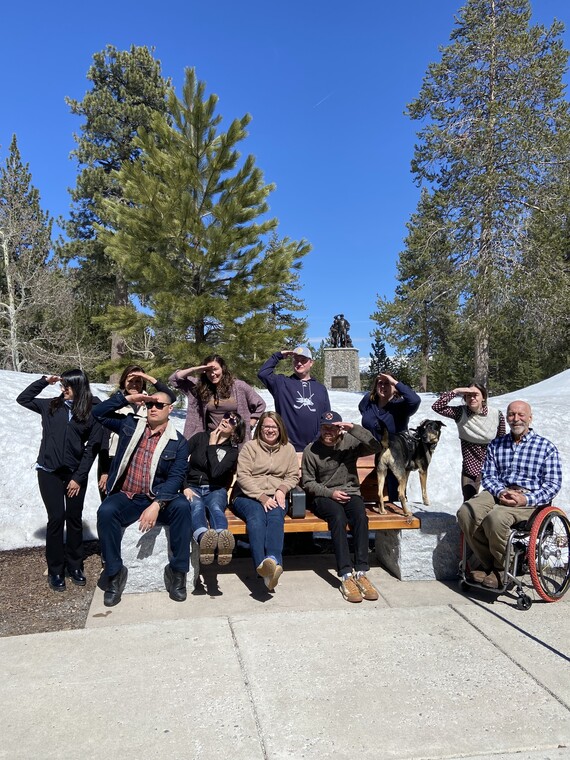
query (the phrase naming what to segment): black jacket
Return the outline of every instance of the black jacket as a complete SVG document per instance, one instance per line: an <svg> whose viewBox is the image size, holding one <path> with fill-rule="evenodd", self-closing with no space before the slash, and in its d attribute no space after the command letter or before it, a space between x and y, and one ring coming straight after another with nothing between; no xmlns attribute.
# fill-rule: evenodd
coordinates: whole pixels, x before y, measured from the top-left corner
<svg viewBox="0 0 570 760"><path fill-rule="evenodd" d="M60 470L70 473L70 478L81 485L86 483L89 471L100 448L103 432L101 426L91 414L86 423L79 422L73 417L69 421L69 408L64 404L50 413L51 398L36 398L49 384L44 377L30 384L17 398L17 403L41 415L43 431L37 463L48 470ZM99 399L94 397L93 404L99 403Z"/></svg>
<svg viewBox="0 0 570 760"><path fill-rule="evenodd" d="M238 448L232 445L229 440L222 444L209 445L210 432L198 432L189 439L189 448L190 458L184 484L184 488L195 486L209 486L211 490L230 487L237 462Z"/></svg>

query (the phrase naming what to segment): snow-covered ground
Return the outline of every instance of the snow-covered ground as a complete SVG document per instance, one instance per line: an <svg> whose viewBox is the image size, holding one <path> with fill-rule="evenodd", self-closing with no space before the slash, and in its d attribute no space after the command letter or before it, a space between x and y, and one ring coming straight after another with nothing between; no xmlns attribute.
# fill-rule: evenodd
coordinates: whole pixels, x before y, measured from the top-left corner
<svg viewBox="0 0 570 760"><path fill-rule="evenodd" d="M15 401L18 394L39 376L0 370L0 383L3 389L0 399L0 460L2 464L0 475L0 550L40 545L44 544L45 528L45 510L38 491L35 464L40 441L41 423L40 416L21 407ZM490 405L505 411L509 402L518 399L526 400L533 408L533 426L536 431L555 442L561 454L564 480L563 487L555 503L570 511L570 369L552 378L514 393L491 399ZM456 425L448 420L430 467L428 485L431 506L426 509L453 514L461 503L460 476L461 457ZM362 394L334 391L330 395L333 409L339 412L346 421L359 422L358 404ZM84 518L86 536L95 537L96 513L99 502L94 465L91 473L85 505ZM422 394L422 405L411 421L412 427L426 418L443 419L430 410L435 398L434 394ZM410 478L409 497L412 502L421 503L418 475L412 474ZM109 390L108 386L95 384L92 389L101 398L105 398ZM174 418L178 429L182 431L185 411L176 411ZM273 408L272 397L263 389L261 393L269 408ZM49 387L44 393L46 397L57 394L57 387Z"/></svg>

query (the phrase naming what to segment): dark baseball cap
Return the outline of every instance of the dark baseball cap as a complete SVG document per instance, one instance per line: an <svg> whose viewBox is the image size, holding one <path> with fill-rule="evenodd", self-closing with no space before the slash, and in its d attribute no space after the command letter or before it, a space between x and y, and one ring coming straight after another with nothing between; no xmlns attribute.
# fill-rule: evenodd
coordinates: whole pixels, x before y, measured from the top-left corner
<svg viewBox="0 0 570 760"><path fill-rule="evenodd" d="M320 425L330 425L335 423L342 422L342 418L340 414L334 411L327 411L321 415L320 421Z"/></svg>

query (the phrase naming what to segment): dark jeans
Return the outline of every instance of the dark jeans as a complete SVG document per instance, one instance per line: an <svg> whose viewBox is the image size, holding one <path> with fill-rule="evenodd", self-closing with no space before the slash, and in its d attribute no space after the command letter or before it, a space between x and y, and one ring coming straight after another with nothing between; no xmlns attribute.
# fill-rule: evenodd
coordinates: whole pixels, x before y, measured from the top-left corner
<svg viewBox="0 0 570 760"><path fill-rule="evenodd" d="M115 575L122 568L121 545L123 529L138 520L141 514L153 501L145 495L137 494L131 500L125 493L119 492L107 497L99 507L97 515L97 528L106 572L109 577ZM191 515L189 501L180 494L159 512L158 522L170 526L170 546L171 556L170 565L173 570L187 573L189 568L191 529Z"/></svg>
<svg viewBox="0 0 570 760"><path fill-rule="evenodd" d="M86 484L82 485L77 496L71 498L67 496L66 489L72 474L68 472L49 472L38 469L38 481L40 493L46 509L48 517L46 536L46 559L49 573L53 575L64 575L66 565L71 570L82 569L84 556L83 549L82 514L86 488ZM64 544L64 525L66 529L66 540Z"/></svg>
<svg viewBox="0 0 570 760"><path fill-rule="evenodd" d="M273 557L278 564L282 566L282 555L284 536L284 526L285 510L279 507L271 509L266 512L262 504L257 500L242 496L236 498L232 506L234 513L246 523L251 552L255 569L259 566L266 557Z"/></svg>
<svg viewBox="0 0 570 760"><path fill-rule="evenodd" d="M349 524L354 542L354 570L359 571L369 571L368 559L369 537L368 519L362 498L357 495L353 495L348 503L343 504L326 497L318 497L314 499L313 511L318 517L327 521L330 532L337 564L337 571L340 576L352 572L353 566L351 560L346 528Z"/></svg>

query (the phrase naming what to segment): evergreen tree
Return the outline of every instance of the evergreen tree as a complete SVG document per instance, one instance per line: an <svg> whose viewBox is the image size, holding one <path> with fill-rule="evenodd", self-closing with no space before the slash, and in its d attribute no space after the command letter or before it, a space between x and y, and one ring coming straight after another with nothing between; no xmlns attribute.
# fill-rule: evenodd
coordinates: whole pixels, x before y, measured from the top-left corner
<svg viewBox="0 0 570 760"><path fill-rule="evenodd" d="M187 72L181 100L171 91L168 97L168 115L154 113L149 130L141 130L135 144L141 155L134 162L125 162L114 177L123 190L125 201L109 197L102 205L115 233L99 226L99 233L108 253L148 307L148 314L140 315L134 304L108 310L109 318L118 329L143 319L153 333L171 337L165 346L164 361L185 366L199 363L214 349L225 357L238 375L254 381L259 363L288 338L281 325L276 325L270 307L279 303L285 288L295 281L301 258L310 250L306 242L272 238L278 220L267 218L267 199L274 186L266 185L252 155L242 159L236 146L245 139L249 115L234 120L225 133L220 130L221 117L215 113L217 96L205 96L205 84L198 81L192 68Z"/></svg>
<svg viewBox="0 0 570 760"><path fill-rule="evenodd" d="M123 195L117 174L123 163L135 161L141 151L133 142L139 129L149 127L152 113L164 113L166 108L165 98L169 82L162 77L160 61L155 60L150 48L133 46L127 51L119 51L109 44L104 50L95 54L87 76L93 85L81 101L66 98L72 112L84 119L80 135L76 135L77 147L72 153L81 168L75 188L71 192L73 207L66 231L70 241L62 251L65 259L79 261L80 269L76 281L77 291L83 304L84 318L99 327L92 327L94 341L102 345L109 339L102 320L93 319L104 313L108 305L127 307L131 294L130 286L111 257L107 256L99 239L98 224L109 230L109 220L103 212L102 201L107 198L121 199ZM113 330L111 337L111 359L115 362L129 352L123 336Z"/></svg>
<svg viewBox="0 0 570 760"><path fill-rule="evenodd" d="M379 324L376 340L386 340L415 367L418 374L418 386L422 392L428 390L431 359L437 352L449 350L455 329L458 302L459 282L451 260L452 250L447 223L433 196L423 188L417 210L410 220L404 250L400 253L397 276L398 282L393 301L380 297L377 302L377 311L370 316Z"/></svg>
<svg viewBox="0 0 570 760"><path fill-rule="evenodd" d="M74 301L69 279L51 251L52 218L41 209L39 191L33 186L28 164L24 166L14 134L6 162L0 173L0 363L3 368L19 371L54 371L61 368L64 362L87 365L91 354L86 348L86 340L74 324Z"/></svg>
<svg viewBox="0 0 570 760"><path fill-rule="evenodd" d="M385 343L378 334L375 334L374 340L372 344L372 350L370 354L370 364L367 376L367 384L371 384L380 373L385 373L392 374L392 365L390 360L387 355L386 350Z"/></svg>
<svg viewBox="0 0 570 760"><path fill-rule="evenodd" d="M423 122L411 167L418 181L430 183L434 191L434 201L446 221L452 247L445 257L458 276L464 324L473 332L475 379L487 384L491 351L491 335L505 303L516 296L512 284L522 273L522 256L527 240L532 209L549 207L553 199L545 197L547 168L554 172L563 159L560 137L566 128L568 115L562 78L566 70L567 54L561 42L562 25L555 21L549 29L530 25L531 9L528 0L469 0L459 13L449 46L442 49L441 62L430 64L418 98L408 106L410 118ZM547 188L557 196L560 185L554 182Z"/></svg>

